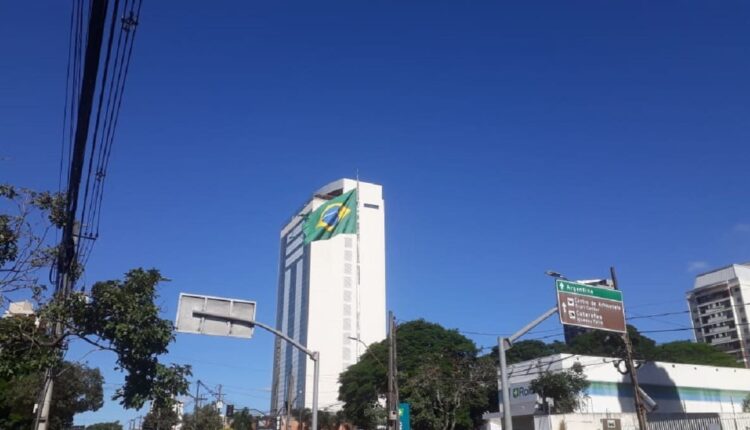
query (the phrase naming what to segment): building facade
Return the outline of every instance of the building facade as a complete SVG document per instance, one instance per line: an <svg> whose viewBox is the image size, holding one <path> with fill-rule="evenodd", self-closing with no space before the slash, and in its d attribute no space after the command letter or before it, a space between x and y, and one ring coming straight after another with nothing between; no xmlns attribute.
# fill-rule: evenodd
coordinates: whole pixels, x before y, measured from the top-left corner
<svg viewBox="0 0 750 430"><path fill-rule="evenodd" d="M340 179L321 188L293 214L280 233L280 246L276 328L312 350L320 352L319 409L336 409L338 405L338 375L350 365L356 363L368 344L384 340L386 333L384 204L381 186L349 179ZM303 353L277 338L275 344L271 404L271 412L282 411L289 403L293 409L312 406L313 364ZM305 216L332 198L359 187L358 211L359 217L359 234L341 234L330 239L317 241L305 245L302 229Z"/></svg>
<svg viewBox="0 0 750 430"><path fill-rule="evenodd" d="M542 406L542 400L531 388L531 382L546 371L559 372L571 369L575 364L579 364L590 385L579 399L576 419L593 418L596 424L604 417L616 418L620 414L634 414L635 410L632 385L629 376L620 373L624 366L621 359L570 354L557 354L542 358L526 361L509 366L510 401L515 429L541 428L533 425L535 418L546 414ZM651 410L666 419L670 417L704 417L719 414L742 414L743 400L750 394L750 369L658 362L645 362L638 370L639 385L656 404ZM488 428L501 429L502 409L500 413L489 413L484 416L488 423ZM609 427L573 426L569 423L567 428L605 428ZM710 427L685 427L675 428L710 428ZM559 427L540 427L546 429Z"/></svg>
<svg viewBox="0 0 750 430"><path fill-rule="evenodd" d="M698 275L695 281L694 288L687 293L687 298L695 340L712 345L719 349L736 357L737 361L743 363L746 367L750 367L750 328L748 322L750 315L750 264L735 264Z"/></svg>

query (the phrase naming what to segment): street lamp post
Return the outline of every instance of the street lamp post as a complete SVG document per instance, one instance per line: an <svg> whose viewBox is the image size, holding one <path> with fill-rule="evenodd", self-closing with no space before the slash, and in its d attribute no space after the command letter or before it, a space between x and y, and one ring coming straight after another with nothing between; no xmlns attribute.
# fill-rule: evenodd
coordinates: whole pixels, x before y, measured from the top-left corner
<svg viewBox="0 0 750 430"><path fill-rule="evenodd" d="M368 345L363 341L360 339L356 337L350 336L347 338L353 340L365 347L365 351L369 353L373 358L383 369L387 369L386 367L374 353L369 349L369 345Z"/></svg>

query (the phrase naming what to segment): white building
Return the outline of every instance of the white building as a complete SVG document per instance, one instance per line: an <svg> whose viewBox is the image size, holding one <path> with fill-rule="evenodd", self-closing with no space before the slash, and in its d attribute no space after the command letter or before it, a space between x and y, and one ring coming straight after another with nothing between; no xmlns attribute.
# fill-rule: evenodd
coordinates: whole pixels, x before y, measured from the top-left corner
<svg viewBox="0 0 750 430"><path fill-rule="evenodd" d="M739 362L743 362L746 367L750 367L750 327L748 327L748 318L750 311L750 264L734 264L729 266L698 275L695 281L694 288L686 294L696 341L710 344L723 351L735 356Z"/></svg>
<svg viewBox="0 0 750 430"><path fill-rule="evenodd" d="M668 363L664 362L645 362L637 372L640 386L657 404L656 413L666 416L704 416L708 414L742 414L742 400L750 393L750 369ZM511 408L514 419L514 427L533 428L533 417L541 414L541 399L530 388L530 383L545 371L558 372L570 369L576 362L581 365L590 385L580 400L578 414L594 416L635 412L632 387L629 377L619 372L615 365L624 370L624 364L619 359L569 354L557 354L539 359L531 360L509 366L511 402ZM489 428L500 428L502 413L485 414L490 423Z"/></svg>
<svg viewBox="0 0 750 430"><path fill-rule="evenodd" d="M336 408L338 404L338 376L366 350L364 346L384 339L386 334L384 203L381 185L359 182L359 238L354 234L341 234L330 239L317 241L304 246L302 228L303 216L333 197L357 188L357 180L341 179L322 187L294 213L280 232L280 254L276 328L311 349L320 353L319 409ZM275 346L271 406L271 411L283 410L289 397L293 408L312 406L313 364L304 354L280 340L276 340Z"/></svg>

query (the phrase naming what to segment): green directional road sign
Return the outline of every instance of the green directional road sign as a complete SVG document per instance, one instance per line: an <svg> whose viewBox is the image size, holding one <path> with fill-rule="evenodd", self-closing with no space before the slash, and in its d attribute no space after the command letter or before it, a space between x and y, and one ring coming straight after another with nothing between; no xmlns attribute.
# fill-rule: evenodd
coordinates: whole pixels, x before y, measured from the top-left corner
<svg viewBox="0 0 750 430"><path fill-rule="evenodd" d="M616 289L589 285L557 279L556 284L558 303L558 311L561 323L568 325L625 333L626 329L622 292Z"/></svg>
<svg viewBox="0 0 750 430"><path fill-rule="evenodd" d="M399 403L398 411L399 417L400 426L400 430L410 430L410 403Z"/></svg>

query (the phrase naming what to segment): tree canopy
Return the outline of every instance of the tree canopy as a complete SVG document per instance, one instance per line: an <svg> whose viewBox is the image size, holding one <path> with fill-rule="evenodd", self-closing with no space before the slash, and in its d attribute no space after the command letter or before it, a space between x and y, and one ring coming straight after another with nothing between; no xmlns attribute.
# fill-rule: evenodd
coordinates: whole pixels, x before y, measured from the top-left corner
<svg viewBox="0 0 750 430"><path fill-rule="evenodd" d="M223 422L220 414L217 408L212 404L211 404L200 407L191 414L185 414L183 418L183 423L182 428L185 429L208 430L221 430L223 427Z"/></svg>
<svg viewBox="0 0 750 430"><path fill-rule="evenodd" d="M628 330L633 346L634 357L639 360L671 362L675 363L733 367L742 367L742 363L738 363L734 357L719 350L711 345L683 340L657 344L655 340L641 334L634 326L628 325ZM623 341L618 334L601 331L594 331L577 336L569 346L562 342L545 343L538 340L524 340L516 342L507 353L508 364L512 364L558 353L566 353L610 357L623 357L625 354ZM497 348L495 347L490 355L497 357Z"/></svg>
<svg viewBox="0 0 750 430"><path fill-rule="evenodd" d="M569 413L573 412L577 409L580 395L590 384L583 372L583 369L580 363L575 363L570 369L559 372L544 371L538 377L531 381L530 386L531 390L539 395L544 402L547 413ZM553 403L551 407L547 404L546 399L552 399Z"/></svg>
<svg viewBox="0 0 750 430"><path fill-rule="evenodd" d="M35 378L45 369L52 369L55 374L64 374L61 350L72 341L81 341L116 354L117 368L125 373L125 384L113 394L125 408L141 408L148 400L160 407L173 404L174 396L187 393L190 366L160 363L158 357L167 352L167 347L174 338L172 322L159 317L157 287L164 279L158 270L133 269L126 273L123 279L96 282L90 289L82 288L69 295L52 294L43 280L56 263L59 246L51 244L54 231L63 227L65 222L65 201L60 194L42 193L7 185L0 185L0 306L11 300L30 300L35 304L34 315L0 318L0 380L9 381L24 377ZM73 280L80 276L84 268L81 262L74 262ZM56 384L52 400L58 391L64 392L65 384ZM61 326L62 330L53 333L52 326ZM55 414L54 403L50 413Z"/></svg>
<svg viewBox="0 0 750 430"><path fill-rule="evenodd" d="M75 414L88 411L97 411L103 404L103 378L99 370L78 363L64 362L59 369L57 388L53 393L51 413L50 430L65 429L72 425ZM18 430L32 428L35 416L33 410L43 383L43 372L20 375L10 379L0 379L0 428L10 430L14 429Z"/></svg>
<svg viewBox="0 0 750 430"><path fill-rule="evenodd" d="M180 419L179 415L176 411L175 408L165 405L161 407L152 406L144 418L141 426L143 430L164 430L169 429L178 424Z"/></svg>
<svg viewBox="0 0 750 430"><path fill-rule="evenodd" d="M238 411L235 411L234 415L231 419L231 428L234 430L252 430L255 419L248 408L243 408Z"/></svg>
<svg viewBox="0 0 750 430"><path fill-rule="evenodd" d="M412 425L416 430L437 429L473 428L472 413L488 404L488 388L495 383L494 368L489 360L481 360L477 357L478 349L472 341L454 330L448 330L439 325L422 320L417 320L398 325L397 339L400 400L412 404ZM384 416L379 400L385 397L387 389L387 367L387 341L371 344L357 364L351 366L340 375L339 399L345 403L343 409L346 417L359 427L374 428Z"/></svg>
<svg viewBox="0 0 750 430"><path fill-rule="evenodd" d="M86 430L123 430L123 426L117 421L112 422L98 423L86 426Z"/></svg>

